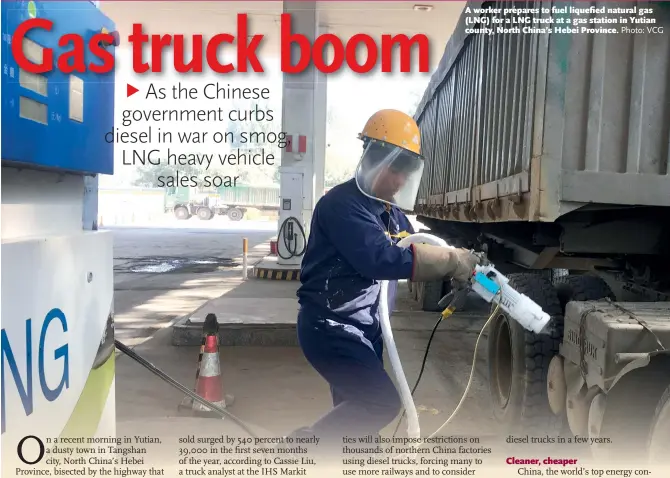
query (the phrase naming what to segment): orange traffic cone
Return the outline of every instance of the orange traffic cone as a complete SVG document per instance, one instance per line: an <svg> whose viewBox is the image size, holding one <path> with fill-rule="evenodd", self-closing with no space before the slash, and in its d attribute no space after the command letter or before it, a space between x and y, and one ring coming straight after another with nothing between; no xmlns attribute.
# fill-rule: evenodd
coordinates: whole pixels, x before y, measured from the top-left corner
<svg viewBox="0 0 670 478"><path fill-rule="evenodd" d="M221 408L225 408L232 403L234 397L230 395L224 395L219 356L218 323L215 314L208 314L203 328L203 341L199 356L194 391L197 395ZM217 418L223 418L216 412L189 397L178 407L183 410L190 401L191 412L196 415Z"/></svg>
<svg viewBox="0 0 670 478"><path fill-rule="evenodd" d="M193 392L196 393L200 369L200 366L202 362L202 356L204 351L204 347L206 339L206 335L203 335L203 338L196 368L195 380L194 384ZM184 412L188 411L189 413L192 412L192 407L194 400L189 395L183 399L181 404L178 406L178 410Z"/></svg>

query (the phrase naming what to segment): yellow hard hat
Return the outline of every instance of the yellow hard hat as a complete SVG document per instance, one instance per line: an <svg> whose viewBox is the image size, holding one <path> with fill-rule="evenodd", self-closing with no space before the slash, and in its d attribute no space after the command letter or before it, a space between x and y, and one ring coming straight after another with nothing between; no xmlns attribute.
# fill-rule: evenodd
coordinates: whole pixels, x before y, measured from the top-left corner
<svg viewBox="0 0 670 478"><path fill-rule="evenodd" d="M407 150L420 156L420 131L418 126L412 117L400 111L389 109L385 109L377 112L371 116L365 125L362 132L358 135L359 139L370 139L385 142Z"/></svg>

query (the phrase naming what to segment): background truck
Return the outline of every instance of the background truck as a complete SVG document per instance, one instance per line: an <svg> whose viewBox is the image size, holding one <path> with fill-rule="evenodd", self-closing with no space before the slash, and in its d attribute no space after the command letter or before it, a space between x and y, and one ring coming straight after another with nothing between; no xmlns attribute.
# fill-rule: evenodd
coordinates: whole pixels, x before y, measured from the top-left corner
<svg viewBox="0 0 670 478"><path fill-rule="evenodd" d="M595 2L599 17L622 17L608 12L610 8L628 8L635 17L642 7L653 9L651 28L637 34L466 34L466 17L511 18L514 14L474 13L474 9L509 7L512 2L469 2L416 112L426 164L415 209L418 220L452 244L487 252L492 263L511 278L512 286L541 305L553 317L550 335L532 335L502 313L491 323L488 340L488 381L495 417L509 433L524 431L540 435L564 431L594 438L593 450L627 453L666 453L670 429L670 156L670 5L653 2ZM569 7L589 7L583 2L514 2L513 6L540 9L534 28L574 19ZM444 283L414 284L415 294L426 310L433 310L448 287ZM607 448L598 443L605 435L614 441Z"/></svg>
<svg viewBox="0 0 670 478"><path fill-rule="evenodd" d="M195 215L202 220L210 220L216 215L227 215L233 222L242 220L248 208L269 211L279 211L279 187L263 187L241 186L229 188L220 188L215 191L205 191L199 192L195 188L177 187L165 188L164 212L173 212L177 219L186 220Z"/></svg>

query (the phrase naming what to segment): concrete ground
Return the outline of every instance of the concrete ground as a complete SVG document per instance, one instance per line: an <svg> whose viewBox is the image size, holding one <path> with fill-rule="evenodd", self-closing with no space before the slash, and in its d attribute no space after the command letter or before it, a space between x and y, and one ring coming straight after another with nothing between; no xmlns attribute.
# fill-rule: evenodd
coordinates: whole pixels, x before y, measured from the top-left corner
<svg viewBox="0 0 670 478"><path fill-rule="evenodd" d="M200 221L194 218L188 221L167 220L157 223L131 227L104 227L114 233L115 307L116 337L129 346L134 346L148 339L157 331L169 325L175 320L191 313L207 301L220 296L235 286L242 273L242 237L248 238L250 264L258 260L269 252L269 239L275 235L276 225L272 223L247 221L234 222L218 217L210 221Z"/></svg>

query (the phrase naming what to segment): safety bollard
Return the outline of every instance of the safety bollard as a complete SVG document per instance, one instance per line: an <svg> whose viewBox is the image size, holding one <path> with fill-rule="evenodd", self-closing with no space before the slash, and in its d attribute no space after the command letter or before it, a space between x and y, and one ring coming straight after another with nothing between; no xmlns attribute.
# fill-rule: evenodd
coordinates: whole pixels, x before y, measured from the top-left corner
<svg viewBox="0 0 670 478"><path fill-rule="evenodd" d="M247 238L243 238L243 271L242 269L243 275L243 280L247 280L248 276L247 273L248 269L248 263L247 259L248 251L248 240Z"/></svg>

